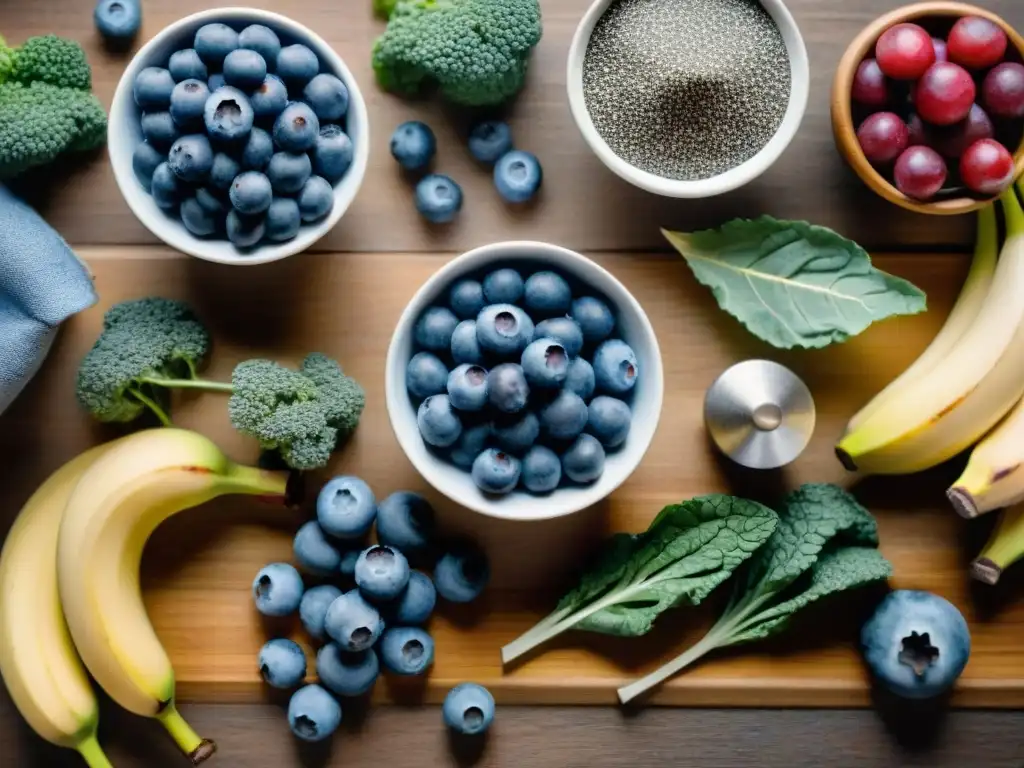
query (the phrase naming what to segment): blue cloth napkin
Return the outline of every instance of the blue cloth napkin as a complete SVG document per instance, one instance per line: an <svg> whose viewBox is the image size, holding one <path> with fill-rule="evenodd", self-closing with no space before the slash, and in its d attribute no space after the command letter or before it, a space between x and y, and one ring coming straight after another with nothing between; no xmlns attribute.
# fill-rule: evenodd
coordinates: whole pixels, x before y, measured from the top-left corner
<svg viewBox="0 0 1024 768"><path fill-rule="evenodd" d="M0 414L5 410L37 371L46 357L60 324L70 316L93 305L97 300L90 273L64 240L35 211L0 184Z"/></svg>

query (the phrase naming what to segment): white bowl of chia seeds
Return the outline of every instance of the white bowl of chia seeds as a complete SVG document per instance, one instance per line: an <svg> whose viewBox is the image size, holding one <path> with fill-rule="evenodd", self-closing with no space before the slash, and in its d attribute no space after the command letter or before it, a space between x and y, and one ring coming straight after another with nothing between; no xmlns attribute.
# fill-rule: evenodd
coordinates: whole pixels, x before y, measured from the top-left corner
<svg viewBox="0 0 1024 768"><path fill-rule="evenodd" d="M572 114L585 140L608 168L630 183L655 194L680 198L703 198L725 193L751 182L773 165L794 138L805 113L809 89L809 61L801 33L782 0L596 0L581 20L571 44L568 61L568 93Z"/></svg>

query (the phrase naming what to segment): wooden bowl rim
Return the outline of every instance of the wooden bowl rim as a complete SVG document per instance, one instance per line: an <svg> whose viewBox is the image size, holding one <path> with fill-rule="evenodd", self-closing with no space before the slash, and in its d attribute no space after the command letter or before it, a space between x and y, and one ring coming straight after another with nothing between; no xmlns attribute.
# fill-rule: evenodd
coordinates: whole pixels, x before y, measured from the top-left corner
<svg viewBox="0 0 1024 768"><path fill-rule="evenodd" d="M879 17L865 27L847 48L837 68L832 87L832 116L833 130L838 147L847 161L862 180L875 192L891 202L911 211L934 215L957 215L979 210L999 198L979 199L967 196L934 202L920 202L902 193L875 169L865 156L857 140L852 114L851 92L856 69L875 44L883 31L893 25L927 17L977 15L995 22L1006 32L1011 43L1024 59L1024 37L1002 18L989 10L955 0L938 0L917 3L896 9ZM1024 173L1024 136L1014 154L1016 179Z"/></svg>

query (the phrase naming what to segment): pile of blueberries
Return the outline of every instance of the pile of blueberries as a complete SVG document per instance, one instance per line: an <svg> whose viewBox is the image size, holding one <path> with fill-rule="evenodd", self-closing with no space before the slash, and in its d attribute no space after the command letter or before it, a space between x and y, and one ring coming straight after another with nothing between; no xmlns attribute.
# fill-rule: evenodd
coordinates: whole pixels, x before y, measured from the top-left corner
<svg viewBox="0 0 1024 768"><path fill-rule="evenodd" d="M378 505L372 490L361 478L340 475L326 484L318 496L316 518L300 527L294 541L294 556L301 569L321 584L307 588L298 570L288 563L269 564L258 572L252 587L257 610L268 617L284 617L297 613L309 637L321 646L316 656L316 670L320 684L305 685L293 694L288 709L289 726L298 738L312 742L328 739L341 723L342 711L338 698L360 697L374 686L382 665L391 673L404 676L424 674L434 661L434 640L423 628L433 612L437 596L455 603L469 603L481 594L490 576L486 555L469 541L441 542L436 537L434 511L424 498L412 492L395 492ZM458 734L475 735L485 732L495 716L492 694L478 684L466 683L451 690L443 708L445 723ZM271 687L294 689L306 679L307 659L301 647L289 638L271 639L258 654L261 676ZM434 562L434 577L410 568L410 563ZM367 544L367 536L376 522L377 544ZM344 591L336 584L352 581L354 588Z"/></svg>
<svg viewBox="0 0 1024 768"><path fill-rule="evenodd" d="M489 120L477 124L470 132L468 145L471 155L482 164L493 167L494 184L501 197L508 203L525 203L533 199L541 186L543 175L541 166L535 155L526 151L513 149L511 129L506 122ZM452 178L443 174L429 173L416 184L415 202L418 212L428 221L438 224L452 222L461 209L463 201L462 189ZM403 169L412 172L428 170L437 148L436 136L429 126L419 121L409 121L397 126L390 142L390 153Z"/></svg>
<svg viewBox="0 0 1024 768"><path fill-rule="evenodd" d="M615 335L616 319L606 301L592 295L574 295L568 280L551 270L538 271L524 279L519 270L507 266L488 273L482 280L458 279L446 294L447 305L427 308L414 326L415 353L407 365L406 387L418 406L417 425L424 441L459 467L470 471L476 485L487 494L508 494L519 485L535 495L552 492L564 482L591 483L603 474L606 453L623 445L631 427L630 396L640 373L634 350Z"/></svg>
<svg viewBox="0 0 1024 768"><path fill-rule="evenodd" d="M147 67L138 74L134 84L134 99L143 112L140 121L144 141L135 148L132 164L137 177L161 209L179 214L185 227L196 237L227 237L238 249L250 249L262 241L281 242L295 238L303 223L319 222L330 213L334 203L333 187L348 171L353 159L353 145L344 127L349 105L349 88L334 74L321 72L317 55L304 44L283 45L275 32L264 25L251 25L239 32L223 23L203 25L195 34L194 47L172 53L166 67Z"/></svg>

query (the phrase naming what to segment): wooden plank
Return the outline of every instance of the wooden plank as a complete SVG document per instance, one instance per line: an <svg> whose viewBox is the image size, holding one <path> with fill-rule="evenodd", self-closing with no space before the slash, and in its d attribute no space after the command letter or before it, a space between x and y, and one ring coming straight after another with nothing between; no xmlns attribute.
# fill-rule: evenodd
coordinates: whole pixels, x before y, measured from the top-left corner
<svg viewBox="0 0 1024 768"><path fill-rule="evenodd" d="M914 358L940 326L965 272L967 260L955 255L879 256L879 267L916 281L930 296L930 313L881 323L850 343L821 351L783 353L760 344L717 308L680 259L659 254L594 256L626 285L648 311L663 350L667 388L660 426L648 456L632 478L602 504L568 519L525 525L483 518L437 496L404 458L390 430L383 398L384 357L395 321L416 288L451 256L415 254L310 254L252 271L206 264L161 248L87 248L80 251L94 269L103 305L69 322L39 377L4 417L0 456L7 478L0 519L8 523L34 487L61 462L114 431L93 423L77 409L72 394L76 365L97 334L102 310L114 302L153 293L189 299L209 322L217 342L210 375L224 378L237 360L256 355L295 361L315 348L336 357L367 388L368 408L355 438L329 469L363 476L381 497L402 487L424 492L435 502L445 529L479 537L494 559L494 587L483 602L467 611L442 611L433 626L438 648L436 665L423 692L389 681L378 688L378 696L401 702L422 695L435 703L459 680L474 679L491 687L503 703L590 704L614 702L614 687L671 657L697 636L711 618L707 611L678 611L642 640L625 641L579 634L554 643L542 654L504 674L497 651L548 611L585 554L610 530L641 530L663 505L698 494L732 490L770 501L793 484L806 481L852 482L832 455L832 444L849 415ZM179 516L158 531L144 558L146 595L157 629L174 659L184 698L208 701L254 701L263 696L253 660L268 633L300 633L293 624L262 625L247 596L252 577L263 563L290 558L290 539L303 517L237 501L224 501ZM959 604L972 624L974 652L954 702L964 706L1024 706L1024 651L1018 641L1024 619L1019 572L1011 571L1000 589L975 589L964 570L986 535L988 521L966 524L946 507L941 493L956 471L947 467L918 477L864 481L855 488L879 518L883 552L896 564L895 586L935 590ZM852 641L868 597L834 611L814 612L780 640L717 656L664 688L656 703L694 706L862 706L870 702L865 677ZM700 405L705 389L730 362L759 355L784 362L806 379L816 399L820 421L806 454L785 472L757 474L739 472L714 455L704 438ZM255 460L254 445L229 428L224 400L208 395L179 402L179 422L210 434L238 460Z"/></svg>
<svg viewBox="0 0 1024 768"><path fill-rule="evenodd" d="M279 11L316 30L345 57L368 102L373 135L370 160L363 188L347 216L317 247L334 251L459 251L492 240L529 238L546 240L580 250L663 250L659 226L690 229L714 226L732 217L769 214L829 225L873 248L967 248L971 238L971 219L918 216L878 199L845 167L833 145L828 112L828 96L833 69L846 45L869 20L900 4L900 0L866 0L838 5L834 0L793 0L788 3L806 38L812 64L811 94L807 115L793 146L762 179L729 195L702 201L669 200L636 190L606 170L585 145L566 106L565 61L571 36L590 0L542 0L546 34L534 57L527 90L507 111L519 146L537 153L545 168L545 186L538 204L519 211L502 205L492 187L489 173L477 166L462 147L469 117L431 102L405 102L377 90L369 64L371 46L384 25L371 17L369 0L305 0L301 4L277 0L252 0L251 6ZM28 191L53 225L75 244L153 243L155 239L132 215L116 187L105 153L60 169L35 182ZM410 186L388 154L388 138L395 125L407 119L426 119L440 138L436 169L453 176L466 190L466 207L458 222L449 227L426 227L413 210ZM128 58L104 52L93 29L91 0L48 0L44 2L0 2L0 31L14 44L33 34L56 32L80 40L88 49L98 96L108 104ZM201 0L146 0L142 43L170 22L211 5ZM1019 27L1024 26L1024 5L1016 0L984 0L983 4Z"/></svg>

